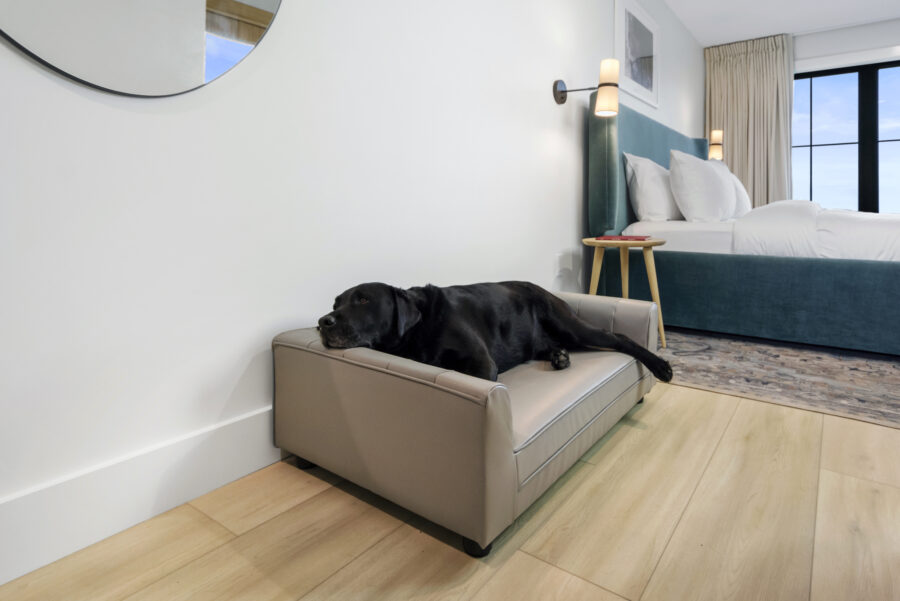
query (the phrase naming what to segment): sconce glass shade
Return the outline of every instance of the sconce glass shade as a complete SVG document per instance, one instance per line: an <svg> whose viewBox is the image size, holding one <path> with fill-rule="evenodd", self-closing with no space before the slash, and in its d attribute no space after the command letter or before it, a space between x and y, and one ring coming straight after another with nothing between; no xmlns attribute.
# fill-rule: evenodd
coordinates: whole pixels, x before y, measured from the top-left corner
<svg viewBox="0 0 900 601"><path fill-rule="evenodd" d="M709 141L709 159L719 160L723 160L723 130L711 130Z"/></svg>
<svg viewBox="0 0 900 601"><path fill-rule="evenodd" d="M600 117L613 116L617 115L618 111L618 93L619 61L615 59L604 59L601 63L599 83L594 111L595 115Z"/></svg>

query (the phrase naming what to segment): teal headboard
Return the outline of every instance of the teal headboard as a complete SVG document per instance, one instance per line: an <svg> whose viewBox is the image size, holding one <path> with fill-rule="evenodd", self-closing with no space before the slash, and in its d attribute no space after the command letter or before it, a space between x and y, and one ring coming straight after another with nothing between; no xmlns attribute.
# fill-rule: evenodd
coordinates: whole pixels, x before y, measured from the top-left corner
<svg viewBox="0 0 900 601"><path fill-rule="evenodd" d="M703 158L707 157L708 141L702 138L695 139L686 136L620 104L618 116L613 118L596 117L589 110L588 125L588 191L587 206L588 236L610 235L619 234L627 225L635 220L627 195L623 152L649 158L668 169L669 163L669 150L676 149ZM593 106L595 91L588 106Z"/></svg>

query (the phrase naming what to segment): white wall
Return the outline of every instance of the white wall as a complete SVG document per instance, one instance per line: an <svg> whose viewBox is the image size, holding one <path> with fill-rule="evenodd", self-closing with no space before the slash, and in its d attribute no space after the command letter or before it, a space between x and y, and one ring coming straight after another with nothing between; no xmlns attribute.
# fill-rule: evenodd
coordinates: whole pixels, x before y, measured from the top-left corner
<svg viewBox="0 0 900 601"><path fill-rule="evenodd" d="M612 2L594 0L459 2L449 6L399 0L285 2L262 44L233 72L194 93L158 100L117 97L79 86L35 65L5 44L0 46L0 113L0 304L0 583L277 459L270 442L271 386L270 339L281 330L309 325L328 310L336 293L361 281L382 280L402 287L525 278L550 288L580 289L583 185L583 120L588 94L574 94L564 107L552 103L551 82L562 77L574 87L595 82L600 59L612 55ZM702 51L659 0L647 6L664 30L667 56L658 119L694 136L703 132Z"/></svg>
<svg viewBox="0 0 900 601"><path fill-rule="evenodd" d="M900 19L799 35L794 36L795 58L795 71L799 73L894 60L900 59Z"/></svg>
<svg viewBox="0 0 900 601"><path fill-rule="evenodd" d="M201 85L204 81L205 55L206 0L155 0L151 2L112 0L44 0L25 2L18 0L0 0L0 28L28 50L69 74L109 89L137 94L156 95L175 93Z"/></svg>
<svg viewBox="0 0 900 601"><path fill-rule="evenodd" d="M660 80L659 107L655 108L625 93L621 93L621 101L630 107L687 135L697 137L705 137L704 107L705 91L705 61L702 47L663 0L639 0L641 4L656 22L659 29L659 55Z"/></svg>

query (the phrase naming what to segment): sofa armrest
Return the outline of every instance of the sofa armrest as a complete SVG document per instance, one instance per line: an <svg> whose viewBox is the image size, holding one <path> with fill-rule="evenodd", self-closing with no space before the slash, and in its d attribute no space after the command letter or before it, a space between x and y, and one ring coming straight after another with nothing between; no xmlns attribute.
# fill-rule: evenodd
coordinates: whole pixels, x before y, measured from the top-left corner
<svg viewBox="0 0 900 601"><path fill-rule="evenodd" d="M557 296L568 303L579 317L592 325L609 331L627 336L639 344L652 351L656 352L658 340L657 318L658 310L656 303L645 301L576 293L556 292Z"/></svg>
<svg viewBox="0 0 900 601"><path fill-rule="evenodd" d="M328 349L322 343L316 328L305 328L286 332L275 337L272 344L273 350L279 347L300 349L376 370L389 372L400 377L417 381L422 384L454 394L481 405L485 405L492 394L496 395L501 388L506 390L503 384L403 358L369 348L359 347L344 349Z"/></svg>
<svg viewBox="0 0 900 601"><path fill-rule="evenodd" d="M365 348L325 349L314 328L283 333L273 340L275 379L275 444L485 546L515 518L513 502L517 483L512 437L512 422L508 390L502 383L488 381Z"/></svg>

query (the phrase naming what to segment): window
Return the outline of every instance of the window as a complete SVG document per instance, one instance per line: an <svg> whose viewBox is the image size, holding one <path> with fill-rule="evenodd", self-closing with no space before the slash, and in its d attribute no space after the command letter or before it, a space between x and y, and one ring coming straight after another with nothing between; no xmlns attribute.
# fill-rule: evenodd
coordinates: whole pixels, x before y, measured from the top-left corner
<svg viewBox="0 0 900 601"><path fill-rule="evenodd" d="M805 74L795 75L792 126L792 162L793 198L813 200L824 207L900 213L900 63L896 62Z"/></svg>
<svg viewBox="0 0 900 601"><path fill-rule="evenodd" d="M881 212L900 213L900 66L879 69L878 78L878 200L878 207Z"/></svg>

